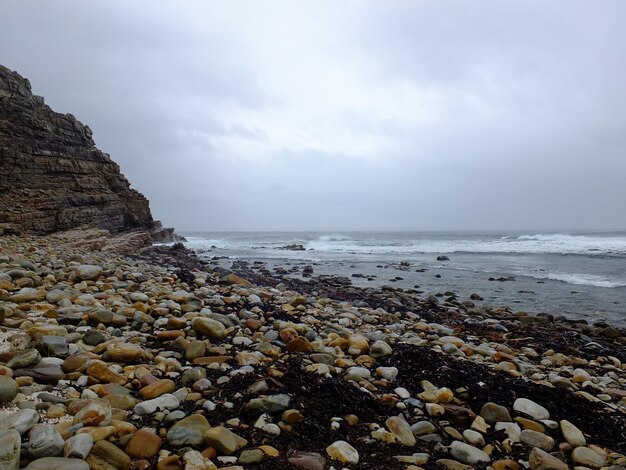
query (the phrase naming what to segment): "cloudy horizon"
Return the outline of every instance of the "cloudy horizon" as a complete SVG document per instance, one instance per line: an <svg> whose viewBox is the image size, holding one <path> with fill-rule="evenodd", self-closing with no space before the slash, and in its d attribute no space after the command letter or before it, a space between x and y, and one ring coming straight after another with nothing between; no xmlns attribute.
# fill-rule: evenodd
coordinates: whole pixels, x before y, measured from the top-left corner
<svg viewBox="0 0 626 470"><path fill-rule="evenodd" d="M622 83L626 72L626 3L619 1L584 2L580 1L438 1L254 2L78 1L7 0L0 18L0 63L30 79L33 88L56 112L71 113L92 128L97 146L118 163L133 186L149 198L154 217L179 230L453 230L626 229L626 90Z"/></svg>

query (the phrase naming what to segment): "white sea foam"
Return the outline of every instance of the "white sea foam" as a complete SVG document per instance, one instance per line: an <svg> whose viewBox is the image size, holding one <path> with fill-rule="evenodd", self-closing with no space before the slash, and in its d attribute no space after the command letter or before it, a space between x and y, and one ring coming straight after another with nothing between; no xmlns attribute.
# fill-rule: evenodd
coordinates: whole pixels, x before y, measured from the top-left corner
<svg viewBox="0 0 626 470"><path fill-rule="evenodd" d="M611 237L557 234L533 235L507 236L499 238L471 238L443 239L418 237L414 239L383 240L367 239L356 240L349 237L345 238L325 236L320 237L307 243L307 248L326 252L375 254L388 253L408 254L413 253L507 253L530 254L570 254L593 255L626 255L626 237L615 236Z"/></svg>
<svg viewBox="0 0 626 470"><path fill-rule="evenodd" d="M393 234L356 234L352 236L340 234L326 234L315 237L280 235L256 236L250 235L219 238L187 237L189 247L197 249L202 248L207 249L213 246L223 249L239 250L244 249L275 249L293 243L302 243L306 249L324 253L385 254L394 254L405 255L425 253L451 254L455 253L534 254L568 254L596 256L626 256L626 235L577 235L561 234L509 235L500 237L488 236L483 237L475 236L462 237L432 236L417 234L413 237L408 234L397 236Z"/></svg>
<svg viewBox="0 0 626 470"><path fill-rule="evenodd" d="M574 285L586 285L598 287L605 287L609 288L626 287L625 283L613 281L602 276L583 274L550 273L544 278L565 282Z"/></svg>

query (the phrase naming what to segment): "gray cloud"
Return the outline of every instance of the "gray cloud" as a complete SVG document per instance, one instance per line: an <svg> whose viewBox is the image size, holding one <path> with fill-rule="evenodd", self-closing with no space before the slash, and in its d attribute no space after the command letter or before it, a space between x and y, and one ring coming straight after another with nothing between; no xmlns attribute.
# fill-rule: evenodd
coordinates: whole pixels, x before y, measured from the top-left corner
<svg viewBox="0 0 626 470"><path fill-rule="evenodd" d="M625 2L455 1L240 2L84 1L5 0L0 18L0 62L22 73L55 110L72 113L92 127L97 144L117 161L134 186L148 196L156 217L181 229L306 230L389 229L453 229L626 228L626 90L622 84L626 71L626 36L621 19L626 16Z"/></svg>

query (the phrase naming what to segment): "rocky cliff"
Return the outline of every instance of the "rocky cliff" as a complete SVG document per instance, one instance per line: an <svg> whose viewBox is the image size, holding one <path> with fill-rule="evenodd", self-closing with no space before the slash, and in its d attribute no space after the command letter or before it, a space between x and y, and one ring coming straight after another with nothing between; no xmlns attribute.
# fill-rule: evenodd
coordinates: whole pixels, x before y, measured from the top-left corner
<svg viewBox="0 0 626 470"><path fill-rule="evenodd" d="M32 94L29 81L18 74L0 65L0 234L21 233L47 234L85 226L107 230L114 233L132 230L149 231L159 241L172 236L173 230L161 228L160 223L153 220L147 199L139 192L130 188L130 183L120 171L119 166L95 146L91 129L77 120L73 115L56 113L45 104L43 98Z"/></svg>

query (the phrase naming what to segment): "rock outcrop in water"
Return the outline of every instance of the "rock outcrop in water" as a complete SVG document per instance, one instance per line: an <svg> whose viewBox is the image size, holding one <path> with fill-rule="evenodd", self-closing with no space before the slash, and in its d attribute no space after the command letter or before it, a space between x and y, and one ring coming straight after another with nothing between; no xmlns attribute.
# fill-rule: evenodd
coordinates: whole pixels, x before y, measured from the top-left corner
<svg viewBox="0 0 626 470"><path fill-rule="evenodd" d="M46 234L85 226L106 230L113 233L135 230L148 231L155 242L173 239L173 229L163 229L158 221L153 220L147 199L139 192L131 188L129 182L120 171L119 167L110 157L95 146L90 128L77 120L73 115L56 113L44 103L44 98L32 94L29 81L0 64L0 235L25 233Z"/></svg>

